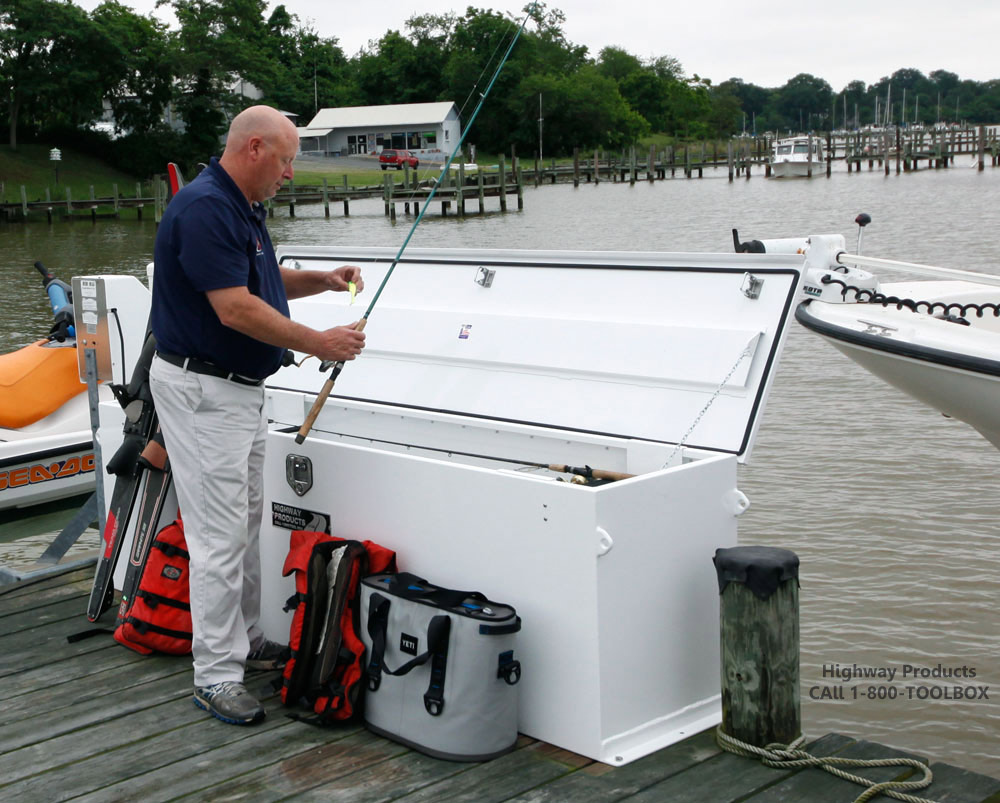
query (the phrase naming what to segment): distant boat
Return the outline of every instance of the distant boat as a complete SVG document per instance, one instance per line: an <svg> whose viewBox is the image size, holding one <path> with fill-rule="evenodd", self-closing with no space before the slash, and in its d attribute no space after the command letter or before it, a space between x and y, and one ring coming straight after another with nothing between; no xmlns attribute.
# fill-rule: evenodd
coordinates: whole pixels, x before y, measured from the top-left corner
<svg viewBox="0 0 1000 803"><path fill-rule="evenodd" d="M805 135L779 139L772 145L771 166L772 176L780 178L785 177L806 177L812 173L817 172L824 168L825 152L823 142L819 137L810 137Z"/></svg>

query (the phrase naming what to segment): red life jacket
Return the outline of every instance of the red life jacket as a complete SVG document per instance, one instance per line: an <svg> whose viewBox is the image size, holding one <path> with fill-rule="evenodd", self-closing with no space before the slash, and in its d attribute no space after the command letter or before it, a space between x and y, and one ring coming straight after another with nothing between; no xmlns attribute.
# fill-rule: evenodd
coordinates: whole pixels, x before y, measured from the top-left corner
<svg viewBox="0 0 1000 803"><path fill-rule="evenodd" d="M162 528L153 540L136 594L131 600L123 600L114 634L115 640L141 654L149 654L155 651L171 654L182 655L191 653L192 629L189 584L189 555L186 549L182 523L179 517L175 522Z"/></svg>

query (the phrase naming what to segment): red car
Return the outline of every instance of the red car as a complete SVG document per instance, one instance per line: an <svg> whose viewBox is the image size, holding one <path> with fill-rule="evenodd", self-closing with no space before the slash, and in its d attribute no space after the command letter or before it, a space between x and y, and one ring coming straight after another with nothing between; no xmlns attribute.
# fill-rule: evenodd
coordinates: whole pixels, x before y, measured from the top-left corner
<svg viewBox="0 0 1000 803"><path fill-rule="evenodd" d="M389 166L393 166L398 170L403 170L404 163L412 169L417 169L419 162L417 157L407 150L385 149L379 155L379 162L382 170L386 170Z"/></svg>

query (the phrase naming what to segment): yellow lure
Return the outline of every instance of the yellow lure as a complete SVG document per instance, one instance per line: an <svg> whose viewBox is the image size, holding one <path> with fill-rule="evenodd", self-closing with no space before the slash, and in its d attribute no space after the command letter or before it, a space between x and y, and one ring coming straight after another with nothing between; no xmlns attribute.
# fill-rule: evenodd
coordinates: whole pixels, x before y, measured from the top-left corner
<svg viewBox="0 0 1000 803"><path fill-rule="evenodd" d="M352 305L354 304L357 290L356 284L353 282L348 282L348 287L350 294L350 304Z"/></svg>

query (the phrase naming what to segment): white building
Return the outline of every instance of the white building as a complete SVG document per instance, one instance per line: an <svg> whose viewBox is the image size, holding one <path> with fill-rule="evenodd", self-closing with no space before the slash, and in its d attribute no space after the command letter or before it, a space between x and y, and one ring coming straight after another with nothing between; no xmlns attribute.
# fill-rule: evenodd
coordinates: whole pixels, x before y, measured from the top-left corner
<svg viewBox="0 0 1000 803"><path fill-rule="evenodd" d="M430 158L434 152L450 153L461 134L458 110L453 102L423 103L321 109L307 126L299 129L301 152L334 155L375 154L387 148L411 150Z"/></svg>

